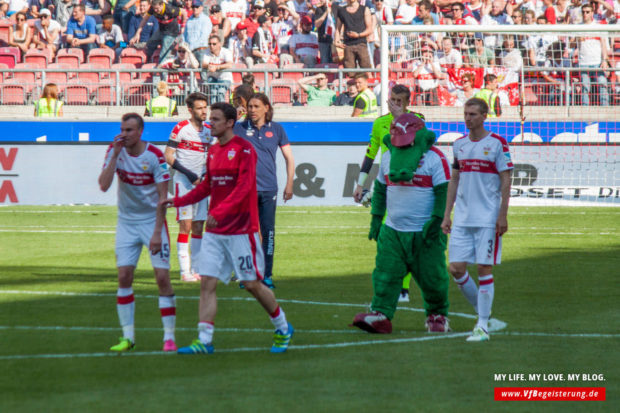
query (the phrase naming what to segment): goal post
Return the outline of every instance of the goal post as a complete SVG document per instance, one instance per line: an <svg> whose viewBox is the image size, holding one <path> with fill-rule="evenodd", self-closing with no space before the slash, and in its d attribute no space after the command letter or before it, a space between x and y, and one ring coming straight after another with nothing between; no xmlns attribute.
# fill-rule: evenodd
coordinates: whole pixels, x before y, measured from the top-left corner
<svg viewBox="0 0 620 413"><path fill-rule="evenodd" d="M496 117L489 117L487 128L506 138L511 145L515 166L511 204L522 205L595 205L620 206L620 181L618 171L618 146L620 142L620 25L382 25L380 56L380 114L386 114L389 91L395 83L404 84L412 91L411 109L425 114L429 126L437 135L443 150L451 157L451 142L467 131L463 122L463 103L486 85L486 80L496 83L493 94L502 112ZM593 61L604 44L607 48L608 60L604 68L585 66L584 62ZM443 39L461 54L462 67L443 52Z"/></svg>

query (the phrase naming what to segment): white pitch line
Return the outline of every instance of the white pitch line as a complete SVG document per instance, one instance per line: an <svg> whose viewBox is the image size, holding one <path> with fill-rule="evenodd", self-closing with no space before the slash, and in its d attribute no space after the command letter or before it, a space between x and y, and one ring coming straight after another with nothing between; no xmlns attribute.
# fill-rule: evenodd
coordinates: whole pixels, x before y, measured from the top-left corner
<svg viewBox="0 0 620 413"><path fill-rule="evenodd" d="M22 326L0 326L0 330L42 331L119 331L120 327L103 327L81 326ZM358 334L360 331L353 329L341 330L318 329L310 330L300 329L295 329L296 333L313 334ZM246 328L217 328L218 333L222 332L231 333L273 333L274 329ZM153 331L158 332L162 331L162 327L136 327L135 331ZM195 327L188 328L180 327L176 327L175 331L187 331L191 332L196 331Z"/></svg>

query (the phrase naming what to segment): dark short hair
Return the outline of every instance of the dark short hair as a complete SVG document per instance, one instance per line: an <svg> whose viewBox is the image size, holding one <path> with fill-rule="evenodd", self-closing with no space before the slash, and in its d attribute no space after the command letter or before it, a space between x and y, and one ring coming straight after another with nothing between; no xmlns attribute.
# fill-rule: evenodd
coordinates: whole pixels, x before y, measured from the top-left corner
<svg viewBox="0 0 620 413"><path fill-rule="evenodd" d="M241 98L245 100L246 104L248 104L247 103L254 93L253 89L247 84L242 84L235 88L233 94L233 99L237 98Z"/></svg>
<svg viewBox="0 0 620 413"><path fill-rule="evenodd" d="M219 36L215 34L213 34L209 36L208 40L210 41L211 39L215 39L219 42L217 43L221 43L221 40Z"/></svg>
<svg viewBox="0 0 620 413"><path fill-rule="evenodd" d="M193 110L194 103L197 101L204 101L208 103L208 98L204 93L198 92L192 92L186 99L186 103L188 108L192 108Z"/></svg>
<svg viewBox="0 0 620 413"><path fill-rule="evenodd" d="M487 114L489 110L488 104L482 99L473 97L469 99L465 102L464 106L477 106L482 114Z"/></svg>
<svg viewBox="0 0 620 413"><path fill-rule="evenodd" d="M265 122L270 122L272 121L274 112L273 107L270 102L268 97L263 93L255 93L250 97L249 101L256 99L260 101L266 106L268 107L268 109L265 115Z"/></svg>
<svg viewBox="0 0 620 413"><path fill-rule="evenodd" d="M152 0L151 3L152 6L156 5L160 5L164 3L164 0Z"/></svg>
<svg viewBox="0 0 620 413"><path fill-rule="evenodd" d="M227 121L232 119L234 123L237 119L237 111L231 104L223 102L217 102L213 104L212 104L210 108L211 111L218 110L222 111Z"/></svg>
<svg viewBox="0 0 620 413"><path fill-rule="evenodd" d="M418 3L418 7L424 6L427 10L431 10L432 9L432 5L430 1L428 0L422 0Z"/></svg>
<svg viewBox="0 0 620 413"><path fill-rule="evenodd" d="M137 114L139 113L131 112L133 113L127 113L122 116L122 121L125 122L132 119L136 120L136 121L138 125L138 129L143 130L144 128L144 121L141 115Z"/></svg>
<svg viewBox="0 0 620 413"><path fill-rule="evenodd" d="M401 95L405 95L406 97L406 101L408 102L411 95L410 89L406 86L401 84L397 84L393 86L391 90L392 94Z"/></svg>
<svg viewBox="0 0 620 413"><path fill-rule="evenodd" d="M113 20L114 18L112 14L107 14L102 17L102 21L111 20L111 19Z"/></svg>
<svg viewBox="0 0 620 413"><path fill-rule="evenodd" d="M485 82L488 82L493 81L497 79L497 76L494 74L488 74L484 76Z"/></svg>
<svg viewBox="0 0 620 413"><path fill-rule="evenodd" d="M85 5L83 4L76 4L74 7L74 9L79 9L83 12L85 12Z"/></svg>
<svg viewBox="0 0 620 413"><path fill-rule="evenodd" d="M242 84L251 85L253 85L255 82L255 76L251 73L247 73L242 75Z"/></svg>
<svg viewBox="0 0 620 413"><path fill-rule="evenodd" d="M369 79L367 73L365 72L359 72L361 73L356 73L353 77L354 79L358 79L362 78L366 80L368 80Z"/></svg>

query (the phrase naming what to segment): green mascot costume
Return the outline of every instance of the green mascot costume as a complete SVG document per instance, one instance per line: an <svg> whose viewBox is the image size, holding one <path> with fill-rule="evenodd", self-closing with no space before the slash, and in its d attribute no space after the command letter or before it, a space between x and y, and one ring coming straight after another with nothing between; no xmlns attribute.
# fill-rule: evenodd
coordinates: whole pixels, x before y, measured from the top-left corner
<svg viewBox="0 0 620 413"><path fill-rule="evenodd" d="M372 216L369 239L377 239L376 267L372 275L374 293L370 313L357 314L353 322L354 326L372 333L391 333L394 314L397 306L403 278L409 270L421 290L427 317L425 325L429 332L449 332L448 318L448 291L449 279L447 271L445 254L447 238L440 228L445 208L448 183L450 179L449 164L444 154L434 145L436 135L427 129L423 120L410 113L405 113L393 121L390 132L383 140L389 150L383 156L380 173L374 184L371 212ZM382 220L387 210L387 217L384 224Z"/></svg>

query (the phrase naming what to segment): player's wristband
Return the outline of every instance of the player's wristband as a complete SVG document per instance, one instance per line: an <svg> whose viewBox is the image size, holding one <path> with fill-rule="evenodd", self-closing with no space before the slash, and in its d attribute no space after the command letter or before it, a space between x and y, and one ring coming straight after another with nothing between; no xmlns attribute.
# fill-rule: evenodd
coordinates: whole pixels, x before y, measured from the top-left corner
<svg viewBox="0 0 620 413"><path fill-rule="evenodd" d="M364 172L360 172L357 183L358 185L363 187L368 177L368 173Z"/></svg>
<svg viewBox="0 0 620 413"><path fill-rule="evenodd" d="M198 179L198 176L194 173L182 165L175 159L174 164L173 162L172 168L182 173L189 179L192 184Z"/></svg>

